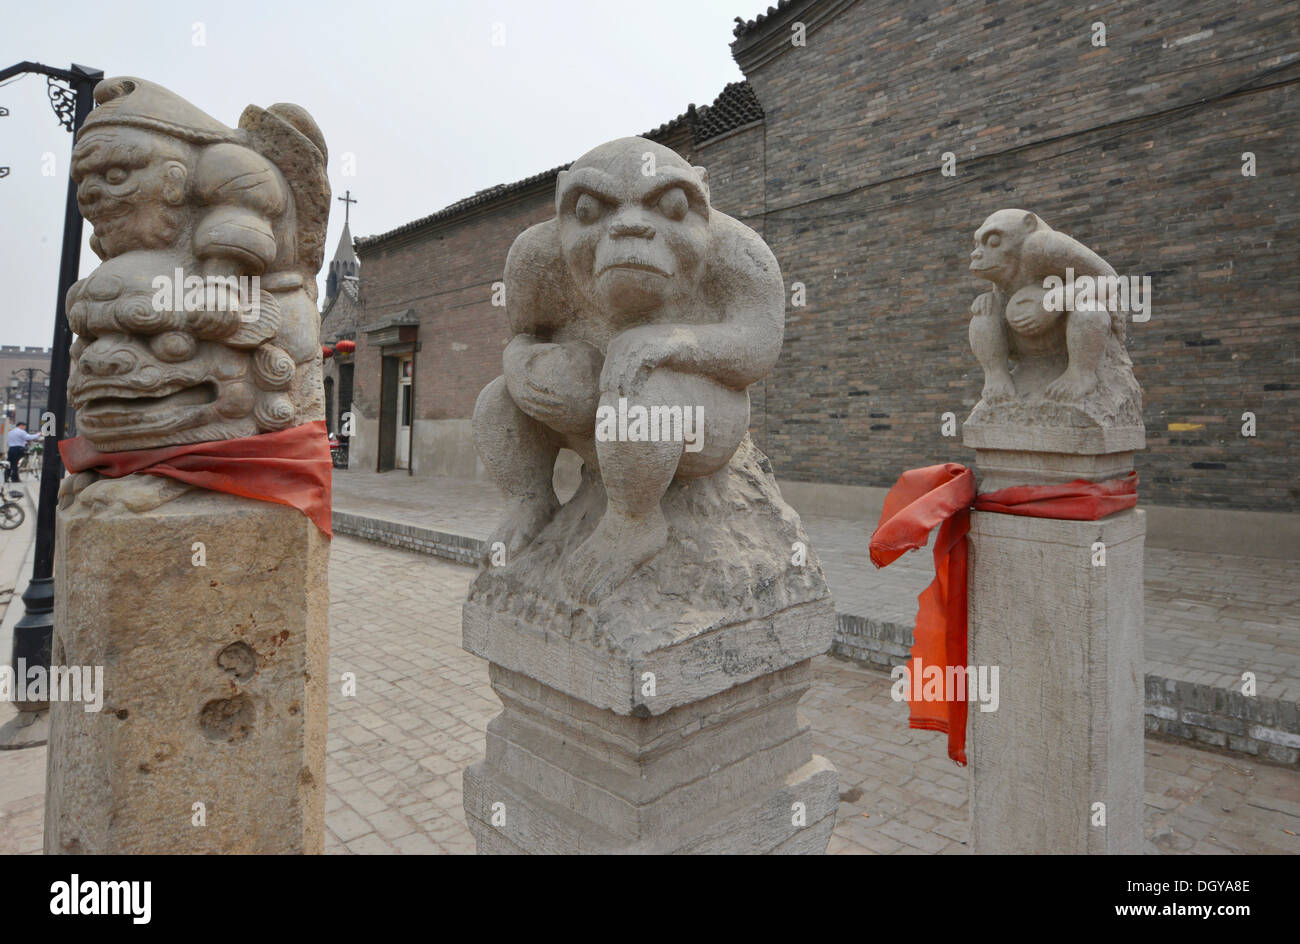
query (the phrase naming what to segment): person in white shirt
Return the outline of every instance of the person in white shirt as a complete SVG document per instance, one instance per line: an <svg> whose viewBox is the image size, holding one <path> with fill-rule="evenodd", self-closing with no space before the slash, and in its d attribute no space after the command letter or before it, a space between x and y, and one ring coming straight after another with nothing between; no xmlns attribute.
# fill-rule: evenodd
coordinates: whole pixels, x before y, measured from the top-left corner
<svg viewBox="0 0 1300 944"><path fill-rule="evenodd" d="M7 438L8 451L7 456L9 466L6 472L6 480L12 482L19 482L18 463L25 453L28 443L42 437L27 432L25 422L19 422L9 430Z"/></svg>

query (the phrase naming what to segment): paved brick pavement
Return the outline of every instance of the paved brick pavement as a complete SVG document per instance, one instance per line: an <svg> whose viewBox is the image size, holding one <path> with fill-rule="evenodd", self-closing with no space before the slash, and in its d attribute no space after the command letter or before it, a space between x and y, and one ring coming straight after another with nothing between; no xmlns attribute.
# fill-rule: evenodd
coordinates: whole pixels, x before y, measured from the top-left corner
<svg viewBox="0 0 1300 944"><path fill-rule="evenodd" d="M469 567L341 536L334 541L331 565L331 673L336 685L343 672L357 673L357 695L331 694L328 765L327 850L332 853L468 853L474 849L461 812L461 769L483 754L485 723L500 707L487 682L486 664L460 649L460 604L473 573ZM815 684L801 707L814 730L817 750L838 766L843 800L829 851L836 853L952 854L965 852L966 773L946 760L942 735L907 729L905 707L889 700L887 675L824 657L815 660ZM1148 852L1202 852L1300 853L1300 773L1148 739L1146 746L1146 827ZM0 753L0 853L40 851L44 749Z"/></svg>
<svg viewBox="0 0 1300 944"><path fill-rule="evenodd" d="M1146 658L1148 674L1225 688L1240 683L1243 671L1256 672L1259 696L1294 702L1300 699L1300 562L1148 548L1145 557ZM482 539L490 533L501 513L500 495L490 482L387 474L348 472L335 475L335 507L341 510ZM839 611L910 626L915 620L916 597L932 578L929 550L909 554L885 570L874 570L866 556L867 535L875 522L804 516L805 525L822 562Z"/></svg>

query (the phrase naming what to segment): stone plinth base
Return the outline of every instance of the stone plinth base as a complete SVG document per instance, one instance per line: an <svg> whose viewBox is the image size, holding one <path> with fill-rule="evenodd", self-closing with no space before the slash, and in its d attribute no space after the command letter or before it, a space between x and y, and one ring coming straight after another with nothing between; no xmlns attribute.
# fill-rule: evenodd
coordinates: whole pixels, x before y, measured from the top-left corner
<svg viewBox="0 0 1300 944"><path fill-rule="evenodd" d="M1143 837L1143 549L1145 526L1143 511L1134 508L1097 521L1066 521L977 512L971 513L968 664L1000 667L998 710L984 713L972 702L969 715L971 849L972 853L1079 854L1141 854ZM1105 566L1094 566L1097 542L1104 544Z"/></svg>
<svg viewBox="0 0 1300 944"><path fill-rule="evenodd" d="M45 853L321 853L323 845L324 770L327 699L328 540L307 517L292 508L194 489L151 510L131 511L111 498L114 483L100 482L60 513L57 530L55 665L103 667L103 710L89 713L78 703L52 703L45 820Z"/></svg>
<svg viewBox="0 0 1300 944"><path fill-rule="evenodd" d="M835 768L813 753L810 729L797 713L797 704L811 683L810 657L829 649L834 616L829 598L747 622L715 628L634 652L564 636L468 602L464 614L466 648L490 660L492 685L503 702L503 712L488 724L486 760L466 770L463 793L467 820L483 853L823 853L839 806Z"/></svg>
<svg viewBox="0 0 1300 944"><path fill-rule="evenodd" d="M795 708L811 682L810 662L804 662L648 719L595 708L517 673L492 666L492 682L505 707L488 725L486 760L465 772L465 810L481 852L561 853L823 853L828 842L838 803L836 773L828 762L812 754L811 732Z"/></svg>

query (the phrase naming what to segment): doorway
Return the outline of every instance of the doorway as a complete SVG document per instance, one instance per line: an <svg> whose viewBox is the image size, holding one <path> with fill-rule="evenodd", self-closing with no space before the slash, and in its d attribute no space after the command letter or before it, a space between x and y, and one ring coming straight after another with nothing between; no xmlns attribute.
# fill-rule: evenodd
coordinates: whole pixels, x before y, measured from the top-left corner
<svg viewBox="0 0 1300 944"><path fill-rule="evenodd" d="M411 429L413 405L412 399L413 389L413 358L410 354L398 358L398 395L396 399L396 468L407 469L410 462Z"/></svg>

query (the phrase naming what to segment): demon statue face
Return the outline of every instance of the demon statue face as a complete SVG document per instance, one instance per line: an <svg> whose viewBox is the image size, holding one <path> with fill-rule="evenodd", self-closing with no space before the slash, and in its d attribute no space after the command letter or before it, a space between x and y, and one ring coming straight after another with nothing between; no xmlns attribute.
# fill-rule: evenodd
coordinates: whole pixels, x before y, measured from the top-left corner
<svg viewBox="0 0 1300 944"><path fill-rule="evenodd" d="M137 78L119 78L103 81L95 90L96 107L80 131L71 163L81 211L94 228L91 246L105 262L68 291L67 312L75 334L68 394L82 433L98 450L109 452L235 438L273 431L324 418L315 276L321 264L329 203L325 143L308 113L293 104L246 108L237 129L228 128L165 89Z"/></svg>

